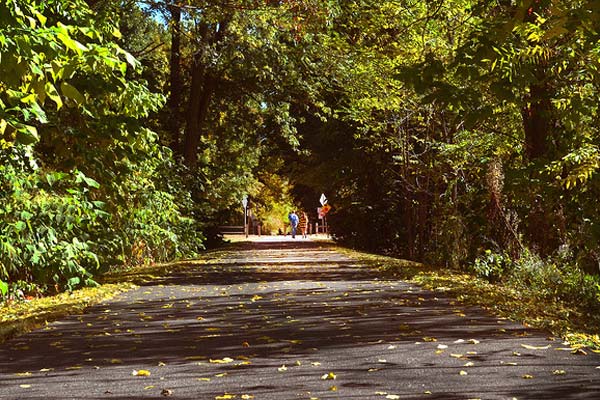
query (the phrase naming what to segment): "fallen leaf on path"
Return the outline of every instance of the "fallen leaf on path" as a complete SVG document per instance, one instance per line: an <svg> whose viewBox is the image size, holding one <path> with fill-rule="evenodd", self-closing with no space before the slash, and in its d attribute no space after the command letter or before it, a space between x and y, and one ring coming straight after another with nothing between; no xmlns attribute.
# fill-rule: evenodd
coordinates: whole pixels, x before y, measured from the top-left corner
<svg viewBox="0 0 600 400"><path fill-rule="evenodd" d="M147 370L143 370L143 369L141 370L133 370L132 373L133 376L150 376L151 374L151 372Z"/></svg>
<svg viewBox="0 0 600 400"><path fill-rule="evenodd" d="M572 354L577 355L583 355L587 356L587 352L580 348L577 349L573 351L572 350Z"/></svg>
<svg viewBox="0 0 600 400"><path fill-rule="evenodd" d="M532 379L535 377L532 375L526 374L521 377L524 379Z"/></svg>
<svg viewBox="0 0 600 400"><path fill-rule="evenodd" d="M322 375L321 378L323 380L334 380L338 377L332 372L329 372L329 373Z"/></svg>
<svg viewBox="0 0 600 400"><path fill-rule="evenodd" d="M525 344L521 344L522 347L531 350L546 350L552 347L551 345L541 346L534 346Z"/></svg>
<svg viewBox="0 0 600 400"><path fill-rule="evenodd" d="M462 370L459 372L459 375L464 376L468 375L468 373L466 371Z"/></svg>
<svg viewBox="0 0 600 400"><path fill-rule="evenodd" d="M566 375L566 371L564 370L558 370L558 369L553 371L553 375Z"/></svg>
<svg viewBox="0 0 600 400"><path fill-rule="evenodd" d="M283 365L277 369L279 370L277 371L282 372L287 371L287 367L284 365Z"/></svg>
<svg viewBox="0 0 600 400"><path fill-rule="evenodd" d="M386 396L386 399L395 400L400 399L400 396L399 395L395 395L391 394Z"/></svg>
<svg viewBox="0 0 600 400"><path fill-rule="evenodd" d="M229 357L226 357L222 359L209 359L209 363L220 364L225 364L230 363L234 361L233 359Z"/></svg>
<svg viewBox="0 0 600 400"><path fill-rule="evenodd" d="M254 396L252 395L245 394L241 396L241 399L246 400L254 399Z"/></svg>
<svg viewBox="0 0 600 400"><path fill-rule="evenodd" d="M332 386L327 390L332 391L336 391L338 390L337 386L334 385Z"/></svg>
<svg viewBox="0 0 600 400"><path fill-rule="evenodd" d="M237 396L233 394L229 394L227 393L220 396L216 396L215 399L216 400L228 400L233 399Z"/></svg>
<svg viewBox="0 0 600 400"><path fill-rule="evenodd" d="M27 384L22 384L18 386L21 388L31 388L31 385Z"/></svg>

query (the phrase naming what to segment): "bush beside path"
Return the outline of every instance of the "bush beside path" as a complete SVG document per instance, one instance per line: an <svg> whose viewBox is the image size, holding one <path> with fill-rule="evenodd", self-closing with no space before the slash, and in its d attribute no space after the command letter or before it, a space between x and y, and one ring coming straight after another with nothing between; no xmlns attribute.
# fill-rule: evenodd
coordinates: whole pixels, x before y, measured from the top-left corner
<svg viewBox="0 0 600 400"><path fill-rule="evenodd" d="M184 399L488 399L595 399L600 397L600 356L592 351L573 346L546 332L494 316L480 307L466 305L442 290L428 290L373 269L368 261L325 242L290 240L237 243L221 251L209 253L203 258L120 277L136 283L137 287L79 313L62 318L30 333L11 339L0 346L0 386L2 399L140 399L168 397Z"/></svg>

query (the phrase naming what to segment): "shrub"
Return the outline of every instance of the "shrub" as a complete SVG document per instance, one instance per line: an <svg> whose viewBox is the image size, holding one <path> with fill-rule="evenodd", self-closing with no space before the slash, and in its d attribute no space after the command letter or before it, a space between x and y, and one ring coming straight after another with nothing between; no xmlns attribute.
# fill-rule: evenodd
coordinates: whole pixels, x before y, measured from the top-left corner
<svg viewBox="0 0 600 400"><path fill-rule="evenodd" d="M474 273L479 277L483 278L491 282L495 282L500 280L511 271L514 265L508 256L503 254L495 253L490 250L486 250L484 254L476 259L471 268Z"/></svg>

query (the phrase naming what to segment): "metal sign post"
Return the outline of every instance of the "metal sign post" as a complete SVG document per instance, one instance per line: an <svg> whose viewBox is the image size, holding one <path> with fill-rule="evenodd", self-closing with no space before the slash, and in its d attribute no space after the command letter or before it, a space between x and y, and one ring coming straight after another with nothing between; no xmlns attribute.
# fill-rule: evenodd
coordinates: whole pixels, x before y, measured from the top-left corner
<svg viewBox="0 0 600 400"><path fill-rule="evenodd" d="M323 226L323 233L327 233L327 224L325 215L329 209L328 205L326 210L325 208L328 201L324 193L322 193L319 200L322 207L321 208L320 215L322 212Z"/></svg>
<svg viewBox="0 0 600 400"><path fill-rule="evenodd" d="M248 236L248 232L247 213L248 198L247 195L244 195L242 200L242 204L244 209L244 232L246 239Z"/></svg>

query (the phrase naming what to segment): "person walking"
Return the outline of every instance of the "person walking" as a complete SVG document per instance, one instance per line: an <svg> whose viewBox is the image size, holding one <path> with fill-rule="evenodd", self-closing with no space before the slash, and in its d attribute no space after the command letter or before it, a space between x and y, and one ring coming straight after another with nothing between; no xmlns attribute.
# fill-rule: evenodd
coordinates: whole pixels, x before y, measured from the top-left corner
<svg viewBox="0 0 600 400"><path fill-rule="evenodd" d="M292 238L295 238L297 229L299 223L299 219L297 214L293 210L289 215L288 213L288 218L290 223Z"/></svg>
<svg viewBox="0 0 600 400"><path fill-rule="evenodd" d="M302 238L307 238L307 232L309 220L306 212L302 211L301 214L299 222L299 228L302 235Z"/></svg>

